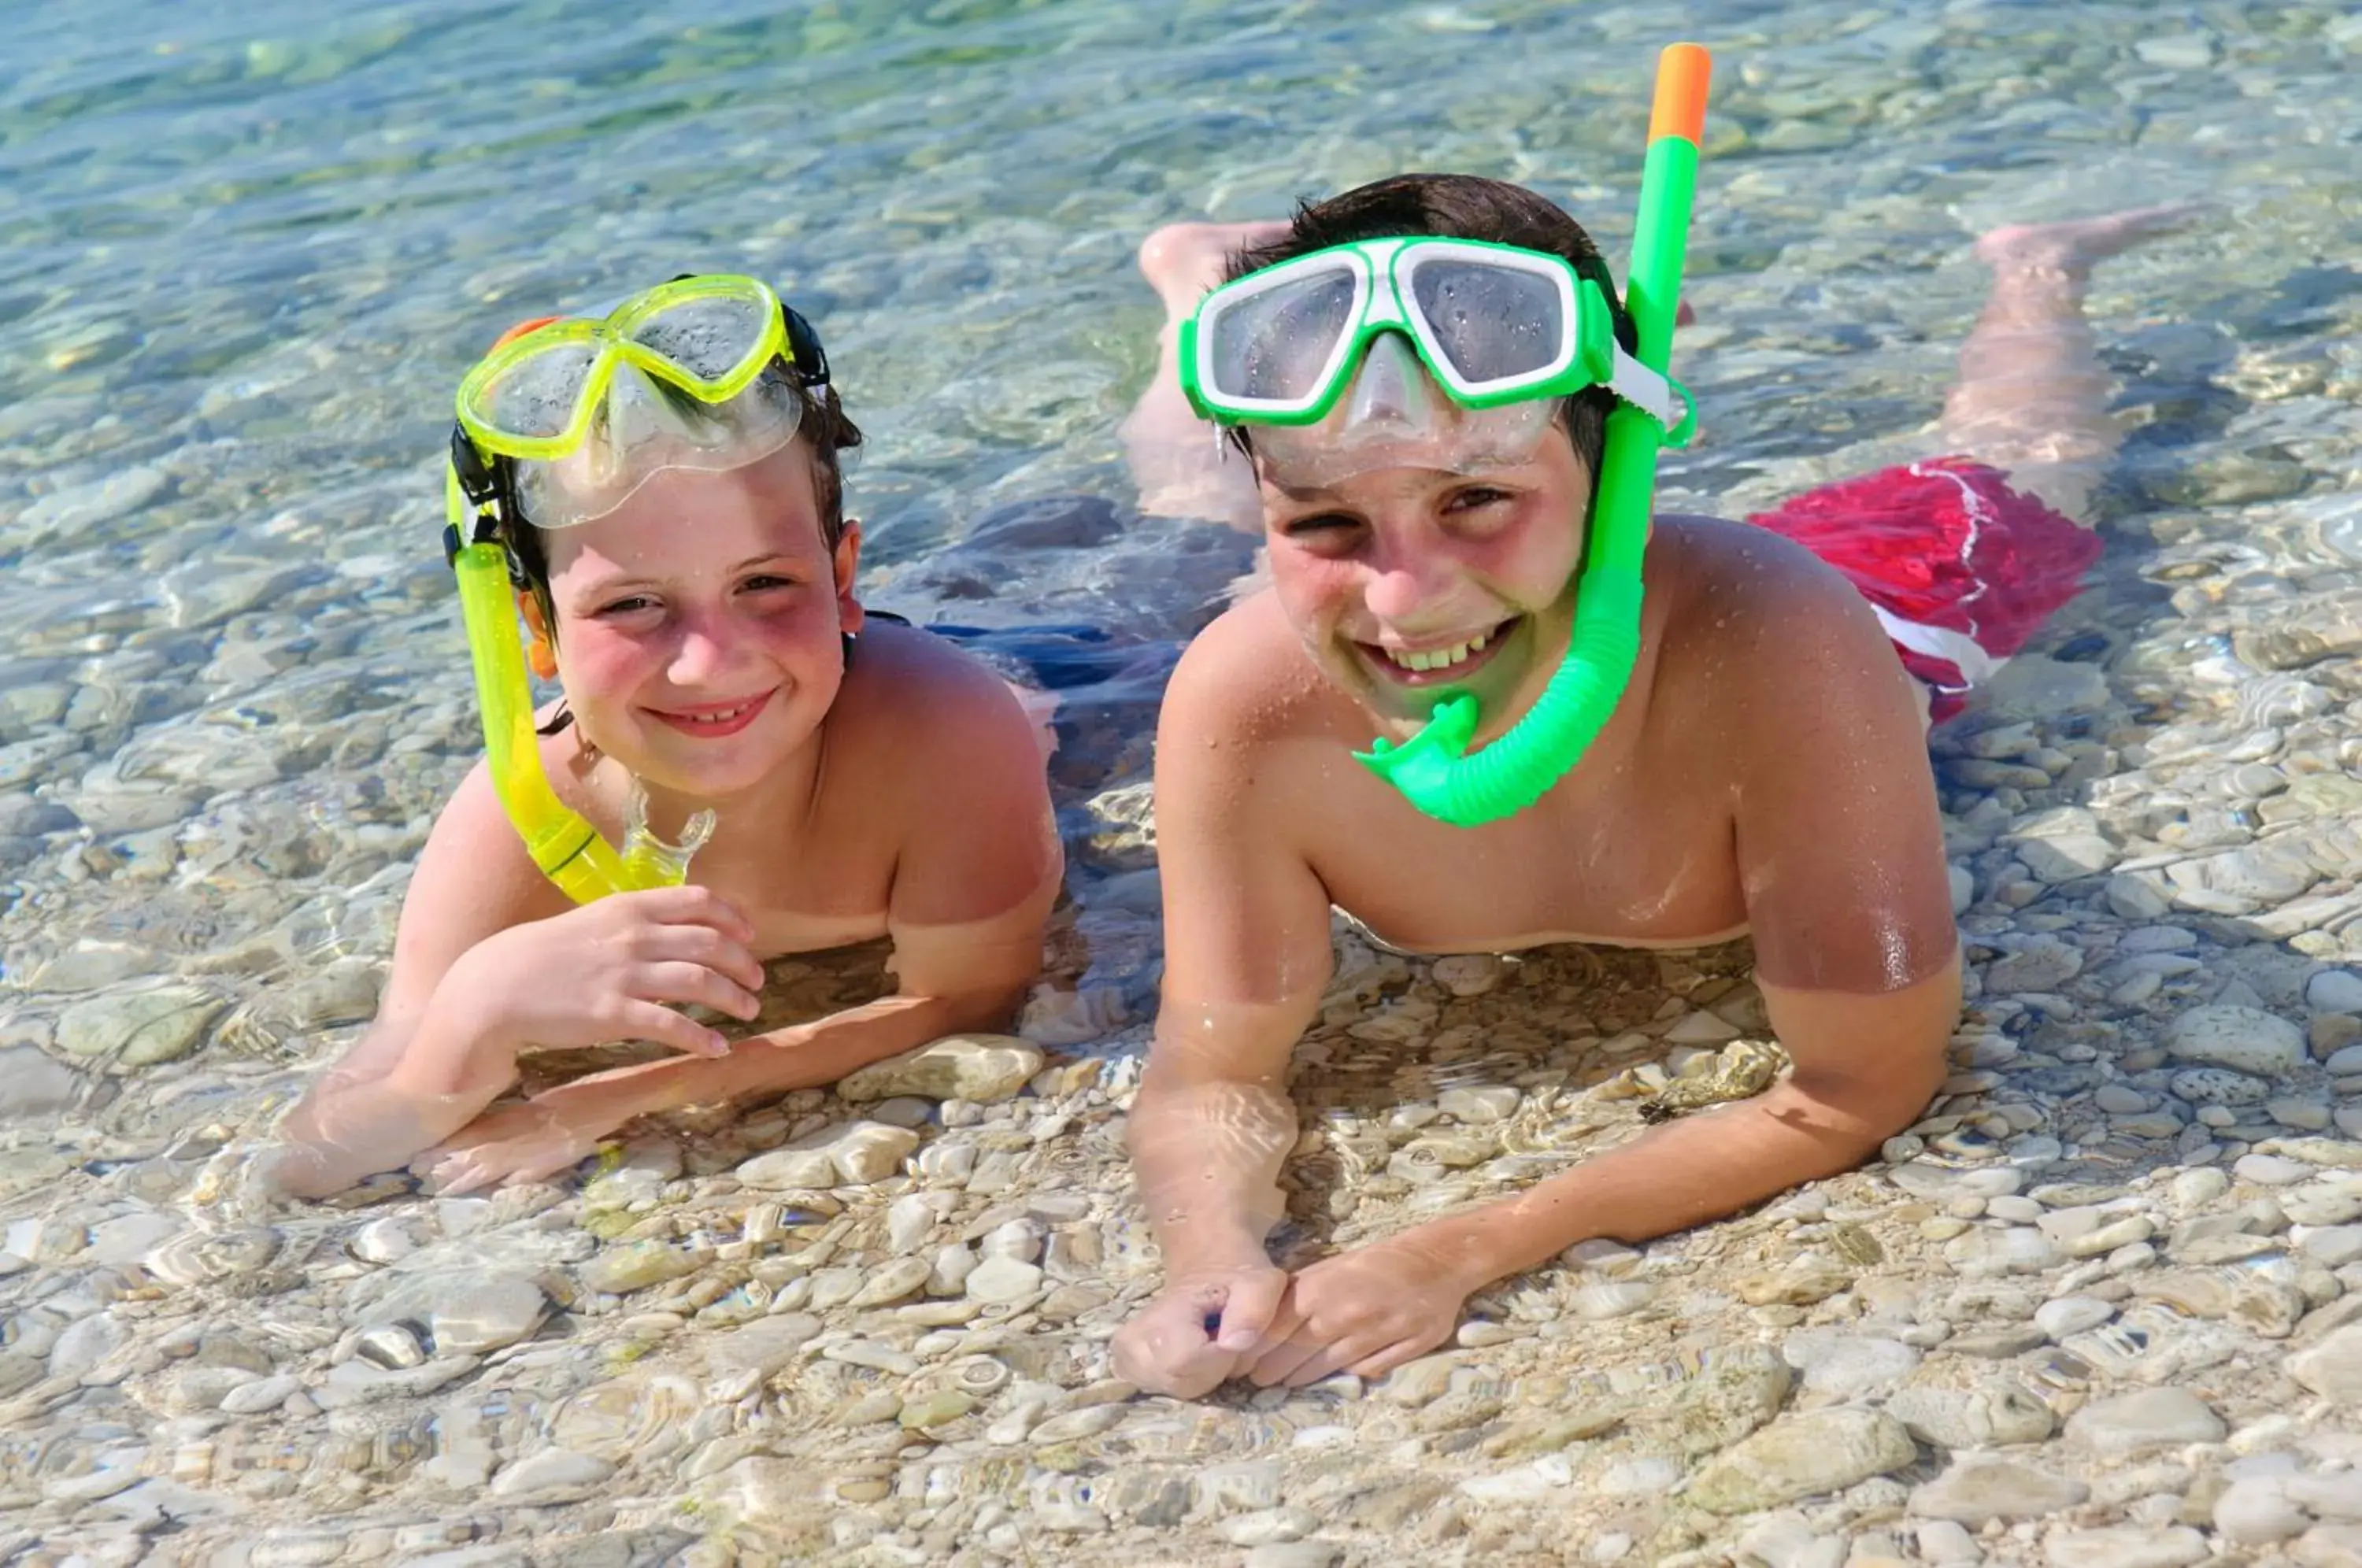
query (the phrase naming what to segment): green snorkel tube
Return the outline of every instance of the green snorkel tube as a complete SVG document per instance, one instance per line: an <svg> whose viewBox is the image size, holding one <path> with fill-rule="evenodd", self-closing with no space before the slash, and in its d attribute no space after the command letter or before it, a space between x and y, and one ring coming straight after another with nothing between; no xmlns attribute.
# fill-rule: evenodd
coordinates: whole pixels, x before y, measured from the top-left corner
<svg viewBox="0 0 2362 1568"><path fill-rule="evenodd" d="M505 549L492 530L493 514L480 503L471 508L456 463L447 470L446 551L458 581L491 774L498 796L535 864L547 878L579 904L613 893L679 885L685 882L690 858L713 830L713 812L701 811L689 821L679 846L665 844L647 826L646 796L635 782L627 802L624 848L618 853L589 822L561 802L542 767L528 682L519 640Z"/></svg>
<svg viewBox="0 0 2362 1568"><path fill-rule="evenodd" d="M1480 721L1478 700L1463 692L1442 702L1418 734L1398 746L1381 737L1358 759L1429 816L1464 828L1501 820L1530 806L1576 765L1612 714L1629 680L1639 647L1643 560L1650 532L1657 458L1668 432L1642 410L1622 403L1608 414L1589 543L1567 656L1529 712L1509 731L1473 755L1466 751ZM1635 359L1652 370L1666 371L1682 279L1710 72L1710 55L1702 46L1680 42L1661 53L1625 302L1638 337Z"/></svg>

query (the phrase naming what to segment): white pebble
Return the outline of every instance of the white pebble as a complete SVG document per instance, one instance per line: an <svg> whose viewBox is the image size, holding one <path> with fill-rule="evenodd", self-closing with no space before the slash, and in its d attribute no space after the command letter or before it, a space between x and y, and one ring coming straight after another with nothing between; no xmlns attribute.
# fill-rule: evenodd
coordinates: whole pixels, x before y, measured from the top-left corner
<svg viewBox="0 0 2362 1568"><path fill-rule="evenodd" d="M887 1236L889 1248L897 1254L910 1253L933 1230L938 1218L929 1194L913 1192L895 1199L887 1209Z"/></svg>
<svg viewBox="0 0 2362 1568"><path fill-rule="evenodd" d="M2307 983L2305 996L2308 1008L2315 1013L2362 1014L2362 977L2345 970L2329 969L2313 975Z"/></svg>
<svg viewBox="0 0 2362 1568"><path fill-rule="evenodd" d="M1233 1516L1218 1522L1216 1531L1233 1545L1250 1547L1300 1540L1319 1527L1319 1518L1308 1508L1296 1506L1285 1506Z"/></svg>
<svg viewBox="0 0 2362 1568"><path fill-rule="evenodd" d="M2237 1178L2263 1186L2287 1186L2310 1179L2317 1173L2313 1167L2300 1161L2265 1154L2246 1154L2235 1161L2232 1169Z"/></svg>
<svg viewBox="0 0 2362 1568"><path fill-rule="evenodd" d="M2113 1303L2092 1297L2070 1296L2051 1300L2036 1309L2034 1315L2035 1324L2054 1341L2097 1326L2107 1321L2116 1314Z"/></svg>
<svg viewBox="0 0 2362 1568"><path fill-rule="evenodd" d="M998 1257L1013 1259L1021 1263L1032 1263L1040 1253L1044 1234L1042 1226L1029 1218L1021 1217L1005 1222L988 1233L979 1244L979 1250L988 1258Z"/></svg>
<svg viewBox="0 0 2362 1568"><path fill-rule="evenodd" d="M2299 1534L2311 1524L2306 1513L2290 1499L2279 1476L2247 1476L2234 1481L2215 1501L2213 1518L2216 1529L2231 1543L2242 1545L2271 1544Z"/></svg>
<svg viewBox="0 0 2362 1568"><path fill-rule="evenodd" d="M2229 1176L2219 1168L2210 1166L2183 1171L2173 1178L2170 1190L2176 1208L2186 1209L2201 1207L2224 1195L2231 1186Z"/></svg>
<svg viewBox="0 0 2362 1568"><path fill-rule="evenodd" d="M1014 1257L997 1255L985 1258L966 1276L965 1291L972 1298L988 1303L1015 1303L1032 1294L1040 1286L1043 1273L1037 1266Z"/></svg>

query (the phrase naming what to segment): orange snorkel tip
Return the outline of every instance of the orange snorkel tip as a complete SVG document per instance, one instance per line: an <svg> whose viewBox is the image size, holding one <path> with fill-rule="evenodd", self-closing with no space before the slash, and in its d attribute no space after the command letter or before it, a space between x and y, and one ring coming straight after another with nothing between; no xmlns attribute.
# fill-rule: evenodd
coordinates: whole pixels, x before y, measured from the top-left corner
<svg viewBox="0 0 2362 1568"><path fill-rule="evenodd" d="M1667 46L1661 54L1649 134L1650 143L1666 137L1677 137L1694 145L1701 145L1711 76L1711 54L1703 47L1690 42Z"/></svg>

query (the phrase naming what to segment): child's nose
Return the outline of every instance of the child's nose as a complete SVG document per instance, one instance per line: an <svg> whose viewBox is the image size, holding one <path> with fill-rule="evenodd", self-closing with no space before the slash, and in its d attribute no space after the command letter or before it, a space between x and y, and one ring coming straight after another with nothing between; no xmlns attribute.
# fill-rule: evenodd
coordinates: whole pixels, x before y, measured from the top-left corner
<svg viewBox="0 0 2362 1568"><path fill-rule="evenodd" d="M694 621L685 627L668 668L668 678L676 686L690 688L705 683L726 668L729 661L728 645L716 627Z"/></svg>
<svg viewBox="0 0 2362 1568"><path fill-rule="evenodd" d="M1407 618L1417 612L1425 596L1418 577L1405 569L1374 573L1365 592L1365 602L1371 613L1382 621L1395 621Z"/></svg>
<svg viewBox="0 0 2362 1568"><path fill-rule="evenodd" d="M1384 621L1397 622L1414 618L1419 611L1432 603L1443 588L1443 570L1438 563L1398 558L1391 562L1382 562L1373 573L1364 591L1365 606L1373 615Z"/></svg>

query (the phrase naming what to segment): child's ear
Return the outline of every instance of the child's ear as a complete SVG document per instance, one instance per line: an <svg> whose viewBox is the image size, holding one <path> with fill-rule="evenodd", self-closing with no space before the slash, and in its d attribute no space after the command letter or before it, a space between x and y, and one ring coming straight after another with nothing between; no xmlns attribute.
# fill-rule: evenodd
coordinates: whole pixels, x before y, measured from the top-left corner
<svg viewBox="0 0 2362 1568"><path fill-rule="evenodd" d="M529 635L526 655L528 663L535 675L545 680L556 679L558 672L555 654L554 638L536 596L527 591L519 591L516 595L520 613L526 624Z"/></svg>
<svg viewBox="0 0 2362 1568"><path fill-rule="evenodd" d="M833 557L833 568L836 592L839 603L841 631L847 635L857 635L866 622L866 613L854 596L854 587L860 552L862 536L859 520L847 517L844 522Z"/></svg>

